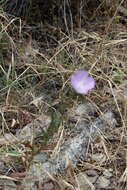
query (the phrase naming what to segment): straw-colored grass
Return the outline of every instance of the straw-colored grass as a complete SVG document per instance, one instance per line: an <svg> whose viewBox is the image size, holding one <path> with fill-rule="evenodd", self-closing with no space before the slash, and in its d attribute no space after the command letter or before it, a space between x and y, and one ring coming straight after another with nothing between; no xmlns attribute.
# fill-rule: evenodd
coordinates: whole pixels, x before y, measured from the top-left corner
<svg viewBox="0 0 127 190"><path fill-rule="evenodd" d="M6 138L2 139L3 143L0 148L0 155L7 157L6 163L7 167L7 171L0 176L1 179L6 177L8 179L8 174L27 170L33 157L34 151L40 150L40 147L33 147L39 145L31 144L13 143L11 139L15 134L17 129L22 128L43 113L47 115L55 114L56 121L52 123L55 129L52 134L56 135L58 141L53 144L52 139L47 139L48 133L45 139L47 144L42 146L47 146L49 140L51 145L51 151L54 156L59 150L59 146L67 134L66 124L68 121L68 111L76 105L86 102L92 102L98 110L98 115L103 113L107 110L112 110L116 115L118 126L115 130L109 133L108 130L104 140L104 136L91 145L91 149L87 151L93 154L100 152L105 154L107 159L104 165L91 161L89 157L84 161L81 161L75 170L69 164L68 171L64 175L58 177L60 187L64 189L66 188L79 190L78 182L76 177L78 173L87 169L92 168L101 172L106 168L112 168L114 177L126 182L127 177L126 154L126 141L127 133L126 129L127 121L127 48L127 31L126 26L120 23L116 23L115 19L117 15L119 6L124 2L122 0L114 11L114 15L109 19L107 18L103 21L100 19L90 23L91 27L83 28L71 31L71 35L66 34L62 31L56 28L56 30L48 28L49 32L47 35L41 28L38 39L32 39L27 27L23 27L23 22L18 18L7 16L4 12L0 14L0 112L1 130L0 128L1 139L7 133L11 134L6 142ZM82 69L86 70L93 76L96 81L96 88L89 93L88 95L84 96L76 94L70 85L69 77L76 69Z"/></svg>

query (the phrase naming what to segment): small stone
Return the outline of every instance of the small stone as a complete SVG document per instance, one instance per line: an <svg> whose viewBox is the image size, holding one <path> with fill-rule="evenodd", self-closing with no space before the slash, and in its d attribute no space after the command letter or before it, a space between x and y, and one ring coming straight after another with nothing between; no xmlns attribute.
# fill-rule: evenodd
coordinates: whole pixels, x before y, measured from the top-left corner
<svg viewBox="0 0 127 190"><path fill-rule="evenodd" d="M103 173L103 174L106 178L110 178L114 175L107 169L105 169Z"/></svg>
<svg viewBox="0 0 127 190"><path fill-rule="evenodd" d="M96 183L98 186L98 188L105 188L109 186L110 184L110 180L105 178L104 176L100 176L97 181Z"/></svg>
<svg viewBox="0 0 127 190"><path fill-rule="evenodd" d="M93 184L95 183L98 177L98 175L92 177L90 176L88 176L88 180Z"/></svg>
<svg viewBox="0 0 127 190"><path fill-rule="evenodd" d="M118 186L118 182L119 183L117 178L113 177L110 179L110 183L113 184L111 185L115 187Z"/></svg>
<svg viewBox="0 0 127 190"><path fill-rule="evenodd" d="M90 103L85 103L87 104L82 104L78 105L76 109L75 110L75 114L78 115L90 115L94 114L95 110L96 112L95 106L94 106Z"/></svg>
<svg viewBox="0 0 127 190"><path fill-rule="evenodd" d="M95 153L97 154L94 154L91 156L93 160L95 160L97 162L101 163L101 164L105 162L106 161L106 157L105 154L99 153Z"/></svg>
<svg viewBox="0 0 127 190"><path fill-rule="evenodd" d="M95 190L95 187L94 186L89 179L86 174L82 173L79 173L77 176L77 181L80 188L78 189L83 190Z"/></svg>
<svg viewBox="0 0 127 190"><path fill-rule="evenodd" d="M76 105L70 109L68 111L68 115L70 119L70 120L75 121L79 121L77 122L81 121L84 121L84 118L87 117L93 116L96 111L96 107L92 104L88 102L88 103Z"/></svg>
<svg viewBox="0 0 127 190"><path fill-rule="evenodd" d="M33 139L37 137L41 134L41 135L45 133L43 132L46 132L51 122L51 117L47 116L43 114L40 117L34 120L30 123L25 126L21 129L17 130L16 134L17 138L21 141L30 141L31 143L31 139L33 142Z"/></svg>
<svg viewBox="0 0 127 190"><path fill-rule="evenodd" d="M33 162L38 162L36 163L40 162L43 163L47 161L48 160L48 156L45 152L41 152L37 154L36 154L33 159Z"/></svg>
<svg viewBox="0 0 127 190"><path fill-rule="evenodd" d="M41 184L41 188L38 189L47 190L60 190L61 189L58 183L49 179L49 180L46 181Z"/></svg>
<svg viewBox="0 0 127 190"><path fill-rule="evenodd" d="M96 170L89 169L91 170L86 170L85 173L89 176L93 176L91 177L98 175Z"/></svg>

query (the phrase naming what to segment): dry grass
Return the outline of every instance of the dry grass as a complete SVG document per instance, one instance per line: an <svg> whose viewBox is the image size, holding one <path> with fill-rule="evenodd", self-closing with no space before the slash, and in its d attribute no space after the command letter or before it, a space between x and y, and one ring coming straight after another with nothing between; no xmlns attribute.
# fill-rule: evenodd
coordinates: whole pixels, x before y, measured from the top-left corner
<svg viewBox="0 0 127 190"><path fill-rule="evenodd" d="M68 116L66 111L71 109L74 105L88 101L92 102L97 108L99 113L103 114L107 110L111 110L116 114L118 126L111 134L107 133L105 138L99 139L95 143L91 148L92 154L99 152L104 153L107 159L104 165L97 162L91 162L89 157L85 161L80 163L76 170L69 168L66 175L62 176L62 184L62 188L79 189L78 183L74 182L74 177L76 180L76 174L89 168L95 169L101 172L106 168L112 168L114 172L114 177L126 182L127 178L126 151L126 141L127 133L126 129L127 121L127 56L127 27L119 23L112 23L117 13L117 8L114 16L109 20L103 21L97 20L96 23L91 23L93 32L83 28L73 32L73 35L69 36L59 30L59 41L55 36L56 31L51 30L46 42L43 32L40 37L41 41L34 40L23 27L23 23L20 19L8 17L5 13L0 13L0 19L1 25L0 30L0 63L0 104L1 136L7 133L14 135L16 130L24 126L42 113L49 114L53 112L62 120L66 122ZM13 172L24 171L29 167L31 158L33 155L33 149L30 148L31 145L17 143L15 144L9 141L11 137L3 139L4 143L0 146L0 154L7 157L6 163L7 167L4 177ZM96 88L89 94L85 97L77 94L71 88L69 82L69 76L74 71L81 68L86 70L96 79ZM58 146L63 136L63 126L60 133L58 142L53 151L54 155L58 150ZM53 46L53 41L58 44Z"/></svg>

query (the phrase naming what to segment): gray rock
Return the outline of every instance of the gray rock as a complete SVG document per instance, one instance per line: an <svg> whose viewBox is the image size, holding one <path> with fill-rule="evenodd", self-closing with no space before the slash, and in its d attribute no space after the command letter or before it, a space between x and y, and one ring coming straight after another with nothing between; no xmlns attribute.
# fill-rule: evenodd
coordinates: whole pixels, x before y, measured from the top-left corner
<svg viewBox="0 0 127 190"><path fill-rule="evenodd" d="M48 156L45 152L41 152L37 154L36 154L33 159L33 162L38 163L36 162L41 162L42 163L47 161L48 160Z"/></svg>
<svg viewBox="0 0 127 190"><path fill-rule="evenodd" d="M107 178L111 178L113 175L111 171L107 169L105 169L103 173L103 175Z"/></svg>
<svg viewBox="0 0 127 190"><path fill-rule="evenodd" d="M81 104L77 106L77 105L72 108L72 109L68 111L68 115L70 119L71 120L76 121L80 121L84 120L85 117L87 117L87 118L94 115L95 112L97 111L95 107L92 103L87 103L85 104Z"/></svg>
<svg viewBox="0 0 127 190"><path fill-rule="evenodd" d="M106 155L101 153L95 153L97 154L93 154L92 153L91 158L97 162L99 162L101 164L105 162L106 160Z"/></svg>
<svg viewBox="0 0 127 190"><path fill-rule="evenodd" d="M31 183L33 183L28 185L33 186L35 181L38 181L38 179L43 182L46 178L48 178L50 173L51 176L60 174L64 172L67 168L69 163L75 168L78 161L84 159L86 155L88 147L88 143L89 144L91 140L92 142L106 130L110 125L110 129L114 128L116 124L116 121L112 112L107 112L105 114L90 122L88 126L85 126L81 132L73 137L74 138L71 137L66 141L59 147L59 152L53 158L51 157L44 163L41 162L37 163L33 163L30 168L27 178L30 177L31 179ZM98 156L98 160L102 159L102 157ZM23 182L25 184L27 180L26 178ZM24 186L24 190L26 190L25 188Z"/></svg>
<svg viewBox="0 0 127 190"><path fill-rule="evenodd" d="M90 170L86 170L85 173L89 176L94 176L98 175L96 170L92 169L88 169Z"/></svg>
<svg viewBox="0 0 127 190"><path fill-rule="evenodd" d="M95 188L93 184L92 184L88 178L84 173L81 173L77 175L77 182L80 190L95 190Z"/></svg>
<svg viewBox="0 0 127 190"><path fill-rule="evenodd" d="M42 116L41 116L37 119L36 119L21 129L16 132L16 137L17 135L18 140L23 141L31 141L29 142L33 141L33 139L40 135L43 135L44 131L45 133L47 129L51 122L51 118L47 116L42 114Z"/></svg>
<svg viewBox="0 0 127 190"><path fill-rule="evenodd" d="M78 105L76 109L75 110L75 114L78 115L93 115L94 114L96 110L95 106L91 103L85 103L87 104L82 104Z"/></svg>
<svg viewBox="0 0 127 190"><path fill-rule="evenodd" d="M103 176L100 176L97 181L96 183L99 189L100 188L105 188L109 186L110 184L110 180Z"/></svg>
<svg viewBox="0 0 127 190"><path fill-rule="evenodd" d="M92 177L90 176L88 176L89 181L93 184L97 181L98 177L98 175Z"/></svg>

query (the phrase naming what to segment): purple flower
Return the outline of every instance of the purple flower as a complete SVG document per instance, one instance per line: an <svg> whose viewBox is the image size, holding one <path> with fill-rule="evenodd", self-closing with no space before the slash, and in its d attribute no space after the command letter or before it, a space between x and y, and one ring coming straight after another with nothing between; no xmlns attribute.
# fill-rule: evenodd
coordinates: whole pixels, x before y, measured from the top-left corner
<svg viewBox="0 0 127 190"><path fill-rule="evenodd" d="M77 93L83 94L87 94L91 89L95 87L95 79L94 81L93 77L89 76L88 72L87 72L83 70L79 70L75 72L70 76L70 78L71 84L73 88L74 88Z"/></svg>

